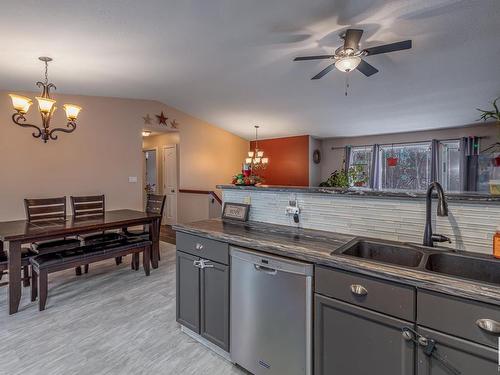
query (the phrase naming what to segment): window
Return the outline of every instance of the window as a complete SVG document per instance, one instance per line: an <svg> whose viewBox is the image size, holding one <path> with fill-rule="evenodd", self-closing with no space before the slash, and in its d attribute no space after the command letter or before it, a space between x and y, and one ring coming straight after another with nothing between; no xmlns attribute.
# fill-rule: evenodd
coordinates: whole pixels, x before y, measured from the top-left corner
<svg viewBox="0 0 500 375"><path fill-rule="evenodd" d="M460 176L460 142L457 140L450 140L448 141L439 141L438 166L438 180L442 185L444 190L449 191L461 191Z"/></svg>
<svg viewBox="0 0 500 375"><path fill-rule="evenodd" d="M369 187L369 183L371 174L372 161L373 147L352 147L351 149L349 163L349 168L355 167L356 169L357 175L354 182L351 183L355 186L364 187Z"/></svg>
<svg viewBox="0 0 500 375"><path fill-rule="evenodd" d="M379 158L380 162L378 167L379 175L377 187L380 189L424 190L426 190L431 180L431 142L423 142L421 143L391 145L381 145L379 151Z"/></svg>

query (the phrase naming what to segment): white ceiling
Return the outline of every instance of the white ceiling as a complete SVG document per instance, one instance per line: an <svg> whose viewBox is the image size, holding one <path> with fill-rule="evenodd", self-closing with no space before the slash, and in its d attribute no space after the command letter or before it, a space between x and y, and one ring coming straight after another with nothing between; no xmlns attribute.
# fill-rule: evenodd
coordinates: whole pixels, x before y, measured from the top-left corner
<svg viewBox="0 0 500 375"><path fill-rule="evenodd" d="M500 93L500 0L404 0L392 1L370 0L98 0L75 1L55 0L17 0L3 2L0 14L0 88L8 90L35 90L34 82L41 78L42 66L36 57L47 54L55 59L49 71L50 77L62 93L153 99L159 100L247 138L253 137L253 124L260 124L263 138L307 133L319 137L361 135L464 125L477 119L476 107L485 105ZM335 70L319 81L310 81L329 61L291 62L295 56L330 53L340 44L338 33L352 26L365 29L361 47L366 47L412 38L414 49L365 58L381 71L368 79L358 72L352 72L350 96L344 97L344 75Z"/></svg>

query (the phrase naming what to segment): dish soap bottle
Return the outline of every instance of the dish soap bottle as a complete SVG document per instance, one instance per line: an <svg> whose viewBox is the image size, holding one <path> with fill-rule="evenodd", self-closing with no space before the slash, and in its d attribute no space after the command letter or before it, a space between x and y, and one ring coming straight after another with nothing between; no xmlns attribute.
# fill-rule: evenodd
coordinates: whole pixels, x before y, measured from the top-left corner
<svg viewBox="0 0 500 375"><path fill-rule="evenodd" d="M500 225L497 229L496 233L493 237L493 254L496 258L500 259Z"/></svg>

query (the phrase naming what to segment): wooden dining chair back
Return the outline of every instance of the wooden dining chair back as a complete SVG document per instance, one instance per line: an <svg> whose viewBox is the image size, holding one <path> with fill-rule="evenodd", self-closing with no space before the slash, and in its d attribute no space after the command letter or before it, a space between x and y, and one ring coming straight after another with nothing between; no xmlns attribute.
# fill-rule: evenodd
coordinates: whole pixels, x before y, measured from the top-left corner
<svg viewBox="0 0 500 375"><path fill-rule="evenodd" d="M27 219L30 222L42 221L57 220L66 220L66 197L59 197L57 198L26 199L24 199Z"/></svg>
<svg viewBox="0 0 500 375"><path fill-rule="evenodd" d="M160 226L163 215L165 204L166 199L166 195L148 194L147 199L146 208L145 212L153 214L158 214L161 216L160 221Z"/></svg>
<svg viewBox="0 0 500 375"><path fill-rule="evenodd" d="M74 219L99 219L104 217L105 211L105 195L99 195L97 196L71 196L72 210Z"/></svg>

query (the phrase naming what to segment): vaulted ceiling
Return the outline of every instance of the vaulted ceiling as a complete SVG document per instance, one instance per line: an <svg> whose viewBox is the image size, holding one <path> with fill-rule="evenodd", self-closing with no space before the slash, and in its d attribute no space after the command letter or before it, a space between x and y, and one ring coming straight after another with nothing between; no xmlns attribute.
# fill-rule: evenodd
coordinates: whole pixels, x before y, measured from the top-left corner
<svg viewBox="0 0 500 375"><path fill-rule="evenodd" d="M62 0L17 0L3 3L0 15L1 54L0 67L0 88L7 90L35 90L34 82L42 76L42 66L36 57L47 54L55 59L50 68L50 77L62 93L153 99L164 102L244 137L252 138L254 124L261 124L261 136L267 137L306 134L322 137L362 135L465 125L477 119L476 107L485 106L500 93L500 2L496 0L402 0L392 1L370 0L119 0L66 1ZM293 62L293 57L311 54L329 54L342 43L337 35L350 26L365 29L361 48L407 39L413 39L413 49L385 55L370 56L365 59L379 69L380 73L368 78L356 71L350 74L350 94L344 96L345 74L335 70L319 81L310 81L311 77L328 65L329 61Z"/></svg>

